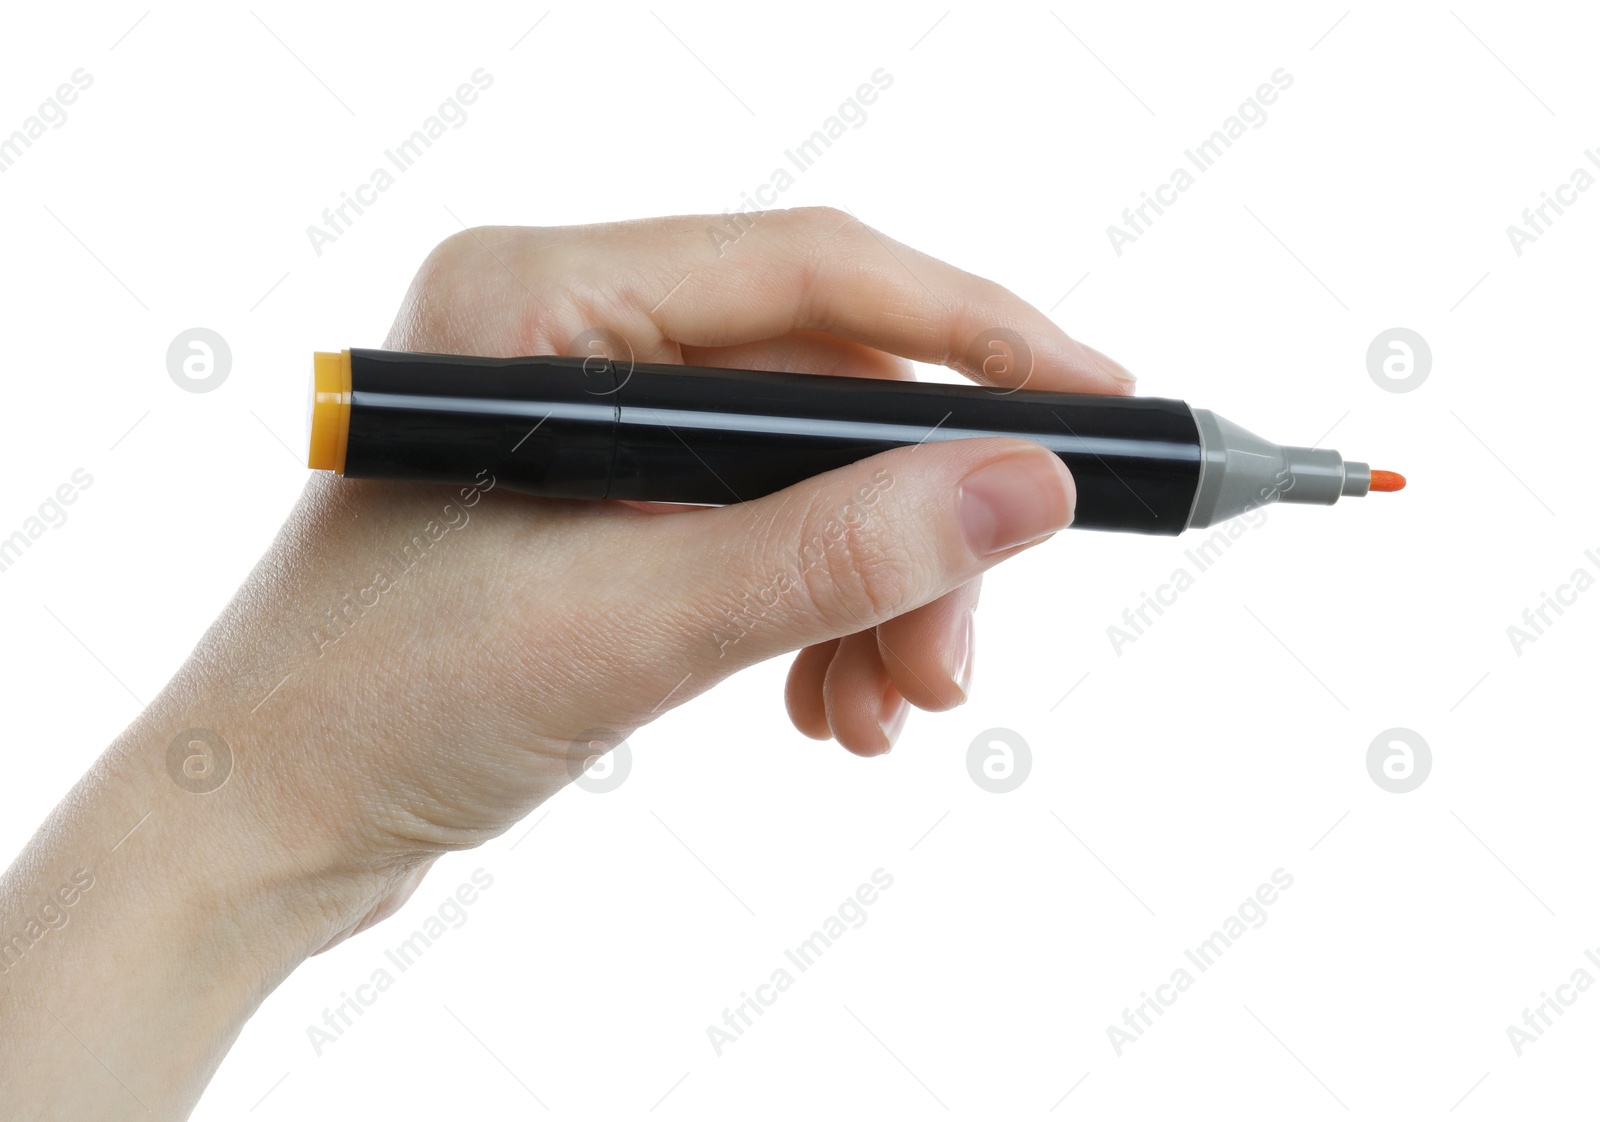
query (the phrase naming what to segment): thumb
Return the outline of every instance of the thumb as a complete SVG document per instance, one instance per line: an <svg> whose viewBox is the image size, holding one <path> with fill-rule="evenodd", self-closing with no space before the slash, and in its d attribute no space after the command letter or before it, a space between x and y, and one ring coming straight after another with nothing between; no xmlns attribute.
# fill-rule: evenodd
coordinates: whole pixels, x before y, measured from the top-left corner
<svg viewBox="0 0 1600 1122"><path fill-rule="evenodd" d="M669 541L655 543L673 563L653 611L663 614L652 632L689 645L672 653L707 677L716 678L776 655L865 630L934 600L1071 522L1076 495L1071 476L1057 456L1039 445L1019 439L987 438L934 443L891 450L748 503L658 520Z"/></svg>

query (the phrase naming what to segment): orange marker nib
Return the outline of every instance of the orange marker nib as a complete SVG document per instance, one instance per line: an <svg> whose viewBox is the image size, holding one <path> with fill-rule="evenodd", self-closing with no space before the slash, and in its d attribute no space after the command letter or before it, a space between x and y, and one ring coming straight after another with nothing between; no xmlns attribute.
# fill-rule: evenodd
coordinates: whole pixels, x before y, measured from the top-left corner
<svg viewBox="0 0 1600 1122"><path fill-rule="evenodd" d="M1399 473L1374 469L1371 473L1370 490L1376 492L1394 492L1403 489L1406 484L1405 477Z"/></svg>

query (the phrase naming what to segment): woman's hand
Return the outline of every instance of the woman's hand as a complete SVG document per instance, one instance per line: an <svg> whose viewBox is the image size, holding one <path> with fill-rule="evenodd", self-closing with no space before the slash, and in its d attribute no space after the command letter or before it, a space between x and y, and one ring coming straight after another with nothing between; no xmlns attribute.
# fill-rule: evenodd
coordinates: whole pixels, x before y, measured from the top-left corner
<svg viewBox="0 0 1600 1122"><path fill-rule="evenodd" d="M477 845L505 831L633 730L747 665L799 650L787 686L788 711L799 730L869 756L889 750L909 705L944 710L965 699L979 574L1070 522L1075 492L1056 456L1025 440L983 439L902 447L747 504L709 510L541 500L509 493L486 477L473 489L314 478L277 540L163 694L111 748L0 885L4 931L82 864L104 863L75 920L6 975L0 997L0 1046L12 1081L27 1055L38 1073L15 1102L58 1103L50 1079L72 1082L80 1117L128 1092L172 1115L186 1112L244 1019L298 961L394 911L440 852ZM910 359L939 363L999 386L1120 394L1132 379L1005 289L916 252L829 208L747 215L738 241L712 240L713 218L686 217L564 229L479 228L448 238L423 263L385 345L393 349L499 356L600 353L616 359L906 378ZM140 955L140 971L80 970L82 993L44 966L52 954L93 954ZM78 1041L126 1086L75 1078L92 1067L63 1030L75 1024L95 1038ZM222 756L232 756L222 787L199 796ZM146 810L136 833L111 845ZM167 1024L158 1040L138 1026Z"/></svg>
<svg viewBox="0 0 1600 1122"><path fill-rule="evenodd" d="M377 849L418 845L425 851L478 843L508 828L606 747L744 666L799 649L786 691L790 716L801 731L868 756L889 750L909 705L942 710L964 701L979 573L1071 521L1072 481L1056 457L1025 441L934 443L884 454L761 500L719 510L545 501L510 495L325 479L314 482L275 554L306 575L274 597L310 612L357 585L416 528L453 507L463 525L440 543L440 563L423 565L317 658L314 672L340 684L315 706L329 732L364 745L349 767L400 781L357 817L369 827L381 820ZM421 267L386 344L390 349L490 355L606 353L611 359L909 378L909 359L945 363L976 379L1079 392L1126 392L1132 379L1004 289L897 244L839 211L822 208L761 214L735 244L712 242L710 218L688 217L560 229L480 228L451 237ZM1029 357L981 349L997 328L1024 342ZM417 733L443 725L474 732L421 746ZM396 688L375 695L370 684L379 675Z"/></svg>

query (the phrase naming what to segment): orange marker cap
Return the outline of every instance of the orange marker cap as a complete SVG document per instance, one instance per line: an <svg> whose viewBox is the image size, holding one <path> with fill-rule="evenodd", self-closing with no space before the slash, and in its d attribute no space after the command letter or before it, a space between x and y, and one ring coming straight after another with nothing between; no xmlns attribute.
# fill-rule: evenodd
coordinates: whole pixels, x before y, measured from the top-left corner
<svg viewBox="0 0 1600 1122"><path fill-rule="evenodd" d="M349 349L338 353L316 352L308 402L309 468L343 473L348 440L351 399L351 355Z"/></svg>

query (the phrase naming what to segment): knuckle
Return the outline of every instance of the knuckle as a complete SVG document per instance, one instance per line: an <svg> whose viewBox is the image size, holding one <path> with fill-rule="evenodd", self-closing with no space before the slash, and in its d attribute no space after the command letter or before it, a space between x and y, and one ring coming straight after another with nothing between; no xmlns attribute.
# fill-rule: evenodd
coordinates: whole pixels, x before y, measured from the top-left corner
<svg viewBox="0 0 1600 1122"><path fill-rule="evenodd" d="M470 262L477 244L477 230L462 230L445 238L434 246L419 266L411 282L408 295L410 302L420 308L427 307L436 308L456 295L470 275Z"/></svg>
<svg viewBox="0 0 1600 1122"><path fill-rule="evenodd" d="M426 257L419 271L419 278L448 289L470 285L474 278L513 269L530 247L542 245L543 230L533 227L478 226L459 230L436 244Z"/></svg>
<svg viewBox="0 0 1600 1122"><path fill-rule="evenodd" d="M482 232L476 227L455 232L436 244L424 260L421 271L432 278L446 278L461 267L474 254L482 239Z"/></svg>
<svg viewBox="0 0 1600 1122"><path fill-rule="evenodd" d="M796 294L795 327L813 326L824 318L822 306L827 301L829 290L837 285L839 275L863 268L870 254L868 228L852 215L834 206L813 206L787 210L788 224L783 236L793 266Z"/></svg>
<svg viewBox="0 0 1600 1122"><path fill-rule="evenodd" d="M859 224L857 219L839 208L828 205L818 205L791 209L788 213L795 224L809 237L829 237L843 227L853 224Z"/></svg>
<svg viewBox="0 0 1600 1122"><path fill-rule="evenodd" d="M559 269L559 242L545 235L550 232L536 227L481 226L461 229L438 242L423 260L411 282L398 321L403 328L396 337L412 349L492 353L478 348L490 347L503 354L536 354L551 349L556 326L548 309L561 302L555 278L573 276ZM557 268L547 264L555 257Z"/></svg>
<svg viewBox="0 0 1600 1122"><path fill-rule="evenodd" d="M844 514L816 513L806 519L799 551L801 578L800 586L812 611L830 630L842 634L858 630L902 613L913 605L917 584L912 556L871 519Z"/></svg>

